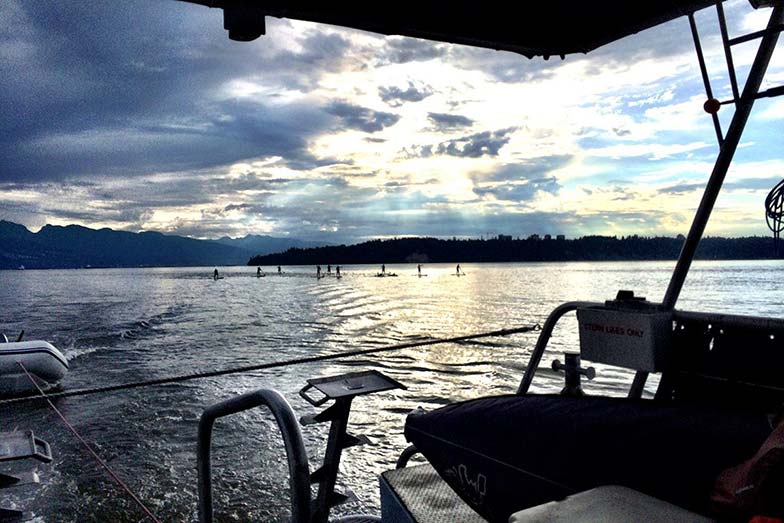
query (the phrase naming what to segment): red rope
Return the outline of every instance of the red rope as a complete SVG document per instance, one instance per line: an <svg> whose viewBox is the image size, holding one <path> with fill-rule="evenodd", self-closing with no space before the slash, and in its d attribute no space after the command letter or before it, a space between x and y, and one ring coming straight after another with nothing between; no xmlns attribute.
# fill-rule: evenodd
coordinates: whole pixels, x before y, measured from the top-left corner
<svg viewBox="0 0 784 523"><path fill-rule="evenodd" d="M17 361L20 366L41 395L45 398L49 405L61 419L67 427L82 444L85 448L100 465L106 470L109 475L139 506L147 516L155 523L162 523L114 472L110 468L97 454L68 421L47 396L32 376L21 362Z"/></svg>

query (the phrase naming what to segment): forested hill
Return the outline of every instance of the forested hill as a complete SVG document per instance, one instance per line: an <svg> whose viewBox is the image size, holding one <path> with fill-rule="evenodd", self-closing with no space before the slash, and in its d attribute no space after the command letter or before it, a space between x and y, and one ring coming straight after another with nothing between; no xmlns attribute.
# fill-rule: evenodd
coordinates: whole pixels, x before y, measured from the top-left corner
<svg viewBox="0 0 784 523"><path fill-rule="evenodd" d="M304 249L292 248L282 253L257 256L250 259L248 265L333 264L455 262L571 261L673 260L678 257L684 238L628 236L623 237L587 236L577 239L494 239L488 240L466 239L406 238L387 240L375 240L357 244ZM770 259L775 257L773 238L764 237L724 238L710 237L702 240L696 255L697 259Z"/></svg>

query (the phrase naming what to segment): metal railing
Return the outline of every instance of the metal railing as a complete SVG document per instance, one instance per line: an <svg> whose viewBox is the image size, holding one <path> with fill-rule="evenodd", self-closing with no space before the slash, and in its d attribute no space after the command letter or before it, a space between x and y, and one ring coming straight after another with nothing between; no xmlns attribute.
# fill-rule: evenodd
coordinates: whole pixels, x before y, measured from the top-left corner
<svg viewBox="0 0 784 523"><path fill-rule="evenodd" d="M199 519L201 523L213 523L213 507L211 461L211 445L213 425L216 419L261 406L267 406L274 416L283 438L288 461L291 502L291 523L309 523L311 508L309 463L298 421L290 405L279 392L269 389L262 389L225 400L207 408L200 418L198 432L197 457L199 500Z"/></svg>
<svg viewBox="0 0 784 523"><path fill-rule="evenodd" d="M517 394L526 394L529 389L551 337L554 329L559 320L567 313L586 307L601 307L605 304L594 302L581 302L577 301L563 303L554 309L545 321L523 377L517 390ZM784 319L705 312L685 311L673 310L672 321L687 320L737 327L764 330L784 330ZM629 398L640 398L648 373L641 370L637 372L628 394Z"/></svg>
<svg viewBox="0 0 784 523"><path fill-rule="evenodd" d="M567 302L556 307L549 315L542 328L535 347L530 359L524 375L517 390L517 394L523 394L527 393L545 350L550 339L554 328L562 316L579 308L602 306L605 304L593 302L576 301L574 302Z"/></svg>

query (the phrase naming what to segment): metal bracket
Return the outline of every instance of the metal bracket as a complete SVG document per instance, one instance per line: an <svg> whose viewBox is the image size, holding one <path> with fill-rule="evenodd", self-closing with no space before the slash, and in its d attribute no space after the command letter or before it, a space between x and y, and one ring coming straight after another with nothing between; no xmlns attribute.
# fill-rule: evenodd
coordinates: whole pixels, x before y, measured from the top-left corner
<svg viewBox="0 0 784 523"><path fill-rule="evenodd" d="M581 376L585 376L589 380L594 379L596 374L594 367L582 368L580 365L580 353L564 353L565 363L562 363L558 360L554 360L552 364L552 369L557 372L563 371L565 375L565 386L561 392L562 395L575 396L583 396L585 394L581 387Z"/></svg>
<svg viewBox="0 0 784 523"><path fill-rule="evenodd" d="M31 484L36 484L40 482L40 479L36 471L30 471L29 472L25 472L13 474L5 473L0 473L0 489L7 488L16 487Z"/></svg>
<svg viewBox="0 0 784 523"><path fill-rule="evenodd" d="M0 433L0 462L4 462L32 458L45 463L52 462L51 448L47 442L35 436L32 430L22 431L6 432Z"/></svg>
<svg viewBox="0 0 784 523"><path fill-rule="evenodd" d="M29 519L29 515L24 512L17 509L2 507L0 507L0 522L7 523L12 523L24 521Z"/></svg>
<svg viewBox="0 0 784 523"><path fill-rule="evenodd" d="M318 414L300 417L300 422L303 426L330 421L328 438L322 466L310 475L311 484L319 484L317 496L312 505L312 523L327 523L330 511L335 506L356 499L351 492L342 493L336 492L335 488L342 451L347 448L369 443L369 439L362 435L355 436L347 433L348 422L352 401L356 396L405 387L395 380L377 371L373 370L307 380L308 384L300 390L300 396L313 406L319 406L330 400L334 400L333 404ZM314 388L323 394L323 398L316 399L307 392Z"/></svg>

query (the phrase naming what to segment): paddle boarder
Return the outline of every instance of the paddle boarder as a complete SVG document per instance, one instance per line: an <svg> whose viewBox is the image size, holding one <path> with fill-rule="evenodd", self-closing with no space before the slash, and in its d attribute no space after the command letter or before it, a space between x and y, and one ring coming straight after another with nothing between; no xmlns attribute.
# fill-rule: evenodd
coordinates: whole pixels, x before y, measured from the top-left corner
<svg viewBox="0 0 784 523"><path fill-rule="evenodd" d="M259 267L257 267L257 277L261 277L261 268Z"/></svg>
<svg viewBox="0 0 784 523"><path fill-rule="evenodd" d="M277 266L277 271L279 275L282 274L281 266L279 266L281 265Z"/></svg>
<svg viewBox="0 0 784 523"><path fill-rule="evenodd" d="M459 264L457 264L456 269L456 273L459 277L461 274L461 269Z"/></svg>
<svg viewBox="0 0 784 523"><path fill-rule="evenodd" d="M336 266L336 277L341 277L341 276L340 265Z"/></svg>
<svg viewBox="0 0 784 523"><path fill-rule="evenodd" d="M386 265L382 264L381 269L381 273L382 275L385 274L385 266Z"/></svg>
<svg viewBox="0 0 784 523"><path fill-rule="evenodd" d="M317 279L320 279L321 277L321 266L319 265L317 265Z"/></svg>
<svg viewBox="0 0 784 523"><path fill-rule="evenodd" d="M219 278L219 272L217 268L215 268L214 271L213 276L214 280L218 280Z"/></svg>
<svg viewBox="0 0 784 523"><path fill-rule="evenodd" d="M421 270L421 264L418 264L417 268L419 277L423 276L422 275Z"/></svg>

